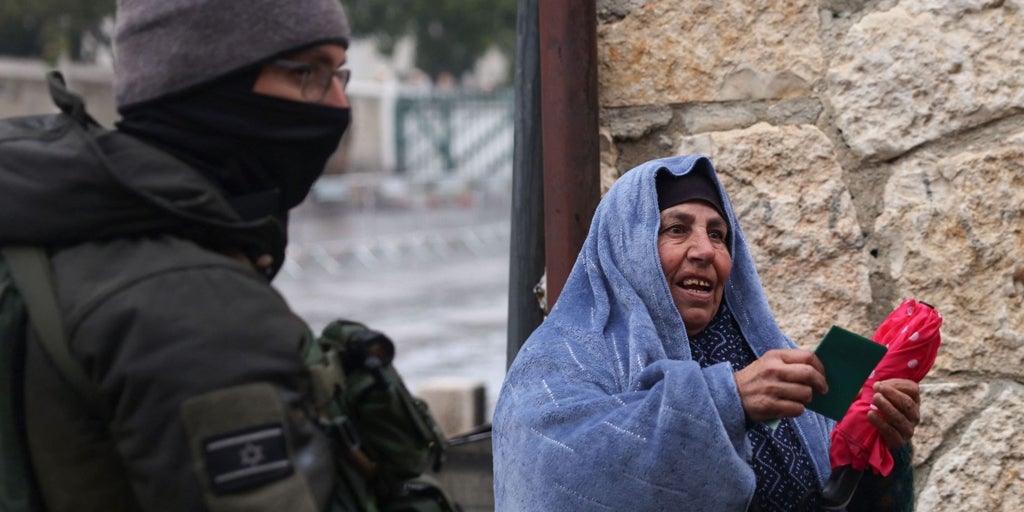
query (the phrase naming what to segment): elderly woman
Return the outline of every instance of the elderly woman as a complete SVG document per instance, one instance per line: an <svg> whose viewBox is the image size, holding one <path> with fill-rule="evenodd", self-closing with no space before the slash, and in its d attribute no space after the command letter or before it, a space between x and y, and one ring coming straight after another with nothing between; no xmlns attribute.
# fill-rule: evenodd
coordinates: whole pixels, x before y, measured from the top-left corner
<svg viewBox="0 0 1024 512"><path fill-rule="evenodd" d="M830 475L829 434L834 422L805 408L814 391L827 392L823 366L811 352L799 348L777 328L732 206L709 161L704 157L688 156L651 161L621 176L599 205L587 240L554 309L526 343L508 373L494 415L494 461L496 502L498 511L664 510L761 511L816 510L821 487ZM876 386L877 411L868 416L892 449L907 445L919 418L917 384L911 381L886 381Z"/></svg>

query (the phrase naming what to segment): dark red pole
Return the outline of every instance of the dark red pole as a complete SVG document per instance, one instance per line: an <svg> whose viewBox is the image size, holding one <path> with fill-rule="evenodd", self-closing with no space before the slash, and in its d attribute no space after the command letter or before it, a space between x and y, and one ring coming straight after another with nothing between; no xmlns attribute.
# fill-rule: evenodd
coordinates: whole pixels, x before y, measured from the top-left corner
<svg viewBox="0 0 1024 512"><path fill-rule="evenodd" d="M539 6L541 109L543 146L545 254L547 278L547 303L550 310L559 296L588 232L593 214L600 197L600 156L598 132L596 1L540 1Z"/></svg>

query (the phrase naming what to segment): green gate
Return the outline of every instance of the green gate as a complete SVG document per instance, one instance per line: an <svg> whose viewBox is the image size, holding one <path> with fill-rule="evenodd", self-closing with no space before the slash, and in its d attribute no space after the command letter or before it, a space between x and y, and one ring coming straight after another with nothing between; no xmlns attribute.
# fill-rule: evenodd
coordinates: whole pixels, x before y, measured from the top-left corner
<svg viewBox="0 0 1024 512"><path fill-rule="evenodd" d="M514 94L510 89L491 94L434 94L420 97L404 96L396 101L395 112L396 172L413 179L426 179L452 177L472 180L501 176L511 176L514 126Z"/></svg>

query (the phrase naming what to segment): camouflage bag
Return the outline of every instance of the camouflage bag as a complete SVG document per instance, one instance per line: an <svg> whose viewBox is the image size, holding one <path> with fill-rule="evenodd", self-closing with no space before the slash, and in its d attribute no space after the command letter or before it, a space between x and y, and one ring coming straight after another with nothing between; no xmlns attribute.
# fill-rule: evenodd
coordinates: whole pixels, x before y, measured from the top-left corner
<svg viewBox="0 0 1024 512"><path fill-rule="evenodd" d="M429 473L439 470L446 444L445 438L431 415L425 402L411 395L391 363L394 356L394 344L384 335L356 322L340 320L328 324L307 358L313 376L315 401L322 415L321 420L335 440L340 480L348 484L347 495L337 498L358 510L389 512L437 512L458 511L457 507Z"/></svg>

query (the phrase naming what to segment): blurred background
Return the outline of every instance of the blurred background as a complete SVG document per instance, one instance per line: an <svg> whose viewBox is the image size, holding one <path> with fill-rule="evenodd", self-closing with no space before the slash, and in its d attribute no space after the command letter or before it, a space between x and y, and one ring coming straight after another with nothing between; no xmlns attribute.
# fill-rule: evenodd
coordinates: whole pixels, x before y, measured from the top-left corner
<svg viewBox="0 0 1024 512"><path fill-rule="evenodd" d="M513 138L513 95L511 82L516 33L516 1L416 0L401 2L345 0L354 33L347 59L353 75L348 89L353 111L352 124L307 201L292 213L288 260L274 283L316 332L334 318L358 320L391 336L397 347L396 365L414 391L432 378L457 379L484 384L487 421L505 369L506 344L510 200ZM61 68L73 90L85 96L90 112L108 128L117 120L112 91L113 72L112 39L115 0L1 0L0 5L0 117L55 112L43 79L49 69Z"/></svg>

